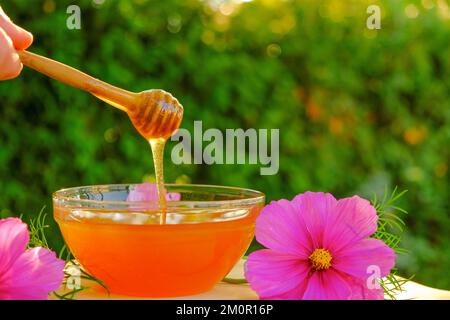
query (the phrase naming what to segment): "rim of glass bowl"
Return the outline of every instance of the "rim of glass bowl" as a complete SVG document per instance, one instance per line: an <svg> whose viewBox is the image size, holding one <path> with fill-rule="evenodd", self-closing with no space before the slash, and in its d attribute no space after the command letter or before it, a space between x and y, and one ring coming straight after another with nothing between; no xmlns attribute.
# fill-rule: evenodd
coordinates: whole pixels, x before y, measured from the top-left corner
<svg viewBox="0 0 450 320"><path fill-rule="evenodd" d="M245 188L224 186L200 184L165 184L168 192L182 192L182 190L176 190L185 188L194 193L204 191L203 193L207 193L208 189L215 190L223 193L229 195L239 195L243 197L227 200L195 200L173 201L167 201L167 207L173 207L175 208L189 205L191 209L195 208L200 209L200 208L245 206L264 204L265 198L265 194L256 190ZM67 188L61 189L53 193L52 197L59 205L66 206L93 206L97 205L102 206L108 205L122 207L148 207L149 205L158 206L158 202L152 201L121 201L85 199L77 199L73 197L79 195L81 190L86 190L95 191L95 189L103 189L110 191L115 188L125 190L131 186L138 186L139 184L133 183L128 184L113 184L91 185Z"/></svg>

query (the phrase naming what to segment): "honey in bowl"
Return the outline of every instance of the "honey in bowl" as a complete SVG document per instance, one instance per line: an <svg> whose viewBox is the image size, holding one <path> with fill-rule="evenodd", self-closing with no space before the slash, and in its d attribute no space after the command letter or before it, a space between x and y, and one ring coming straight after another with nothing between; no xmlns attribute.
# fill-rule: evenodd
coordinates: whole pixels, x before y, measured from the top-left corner
<svg viewBox="0 0 450 320"><path fill-rule="evenodd" d="M81 265L91 274L104 282L112 293L131 296L154 297L173 297L197 294L209 290L225 276L245 252L253 238L255 220L264 203L264 195L259 192L245 189L196 185L166 185L167 192L179 195L176 201L167 201L165 224L160 224L162 213L157 202L134 202L126 201L137 185L112 185L74 188L58 191L53 195L54 209L54 216L59 225L64 238L71 251Z"/></svg>

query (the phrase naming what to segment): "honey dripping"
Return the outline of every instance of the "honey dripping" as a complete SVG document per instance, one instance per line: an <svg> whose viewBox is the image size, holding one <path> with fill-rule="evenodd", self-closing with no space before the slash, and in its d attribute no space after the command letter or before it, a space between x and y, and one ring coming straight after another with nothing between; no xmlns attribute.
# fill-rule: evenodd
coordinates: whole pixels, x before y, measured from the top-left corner
<svg viewBox="0 0 450 320"><path fill-rule="evenodd" d="M167 212L166 193L164 185L164 168L163 170L164 151L167 139L177 130L181 122L183 114L183 108L176 98L169 93L162 90L149 90L140 94L144 96L141 104L137 105L135 109L127 111L130 119L136 129L144 138L148 140L151 147L155 173L155 177L160 209L160 224L165 224Z"/></svg>
<svg viewBox="0 0 450 320"><path fill-rule="evenodd" d="M181 122L183 115L183 107L170 93L157 89L148 90L138 93L131 92L108 84L76 69L51 59L26 51L18 51L21 62L25 65L50 77L79 89L86 91L109 104L127 113L132 123L136 129L150 144L154 162L157 189L161 213L160 218L160 224L166 223L166 202L163 172L163 161L164 149L166 141L178 128Z"/></svg>
<svg viewBox="0 0 450 320"><path fill-rule="evenodd" d="M117 100L113 101L109 100L110 98L104 96L104 91L101 94L93 93L97 97L114 106L127 112L132 123L136 129L149 143L151 147L155 173L155 177L157 189L160 211L160 224L165 224L167 214L166 191L164 185L164 172L163 165L165 144L167 140L178 128L181 122L183 114L183 108L176 98L174 98L170 93L157 89L145 91L140 93L140 98L137 103L126 105L122 105L118 104Z"/></svg>
<svg viewBox="0 0 450 320"><path fill-rule="evenodd" d="M164 177L163 164L164 152L166 141L166 139L160 138L150 139L149 142L151 147L154 164L156 184L160 209L160 224L165 224L166 222L167 209L166 196L166 191L164 187Z"/></svg>

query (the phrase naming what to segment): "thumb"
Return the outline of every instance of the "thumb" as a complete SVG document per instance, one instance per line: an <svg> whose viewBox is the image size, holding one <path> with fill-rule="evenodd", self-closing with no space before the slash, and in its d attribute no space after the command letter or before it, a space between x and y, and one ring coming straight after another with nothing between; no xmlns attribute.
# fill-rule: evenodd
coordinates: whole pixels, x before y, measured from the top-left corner
<svg viewBox="0 0 450 320"><path fill-rule="evenodd" d="M2 28L11 39L13 43L16 50L23 50L29 47L33 41L33 35L29 32L18 26L14 24L11 20L5 13L0 6L0 28Z"/></svg>

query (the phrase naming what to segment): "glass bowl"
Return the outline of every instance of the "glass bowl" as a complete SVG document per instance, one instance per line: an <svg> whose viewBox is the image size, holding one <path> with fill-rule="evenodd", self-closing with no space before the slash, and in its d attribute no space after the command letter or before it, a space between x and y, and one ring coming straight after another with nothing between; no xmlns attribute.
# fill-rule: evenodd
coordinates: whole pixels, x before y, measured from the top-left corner
<svg viewBox="0 0 450 320"><path fill-rule="evenodd" d="M70 188L53 193L54 217L71 252L85 270L105 283L111 293L143 297L174 297L198 294L209 290L228 273L245 252L253 239L255 220L264 204L264 194L253 190L229 187L204 185L165 185L166 189L169 194L167 205L165 224L159 224L162 212L157 201L137 201L141 184L128 185L101 185Z"/></svg>

